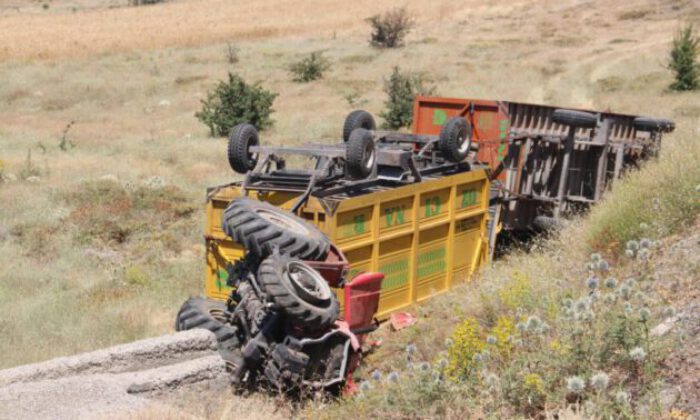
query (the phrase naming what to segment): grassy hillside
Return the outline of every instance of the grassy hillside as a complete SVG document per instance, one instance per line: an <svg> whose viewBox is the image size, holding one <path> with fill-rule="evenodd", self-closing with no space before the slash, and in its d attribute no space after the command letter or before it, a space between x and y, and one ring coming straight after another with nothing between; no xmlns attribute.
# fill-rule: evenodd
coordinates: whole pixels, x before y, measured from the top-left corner
<svg viewBox="0 0 700 420"><path fill-rule="evenodd" d="M446 294L418 310L421 322L405 333L383 332L384 345L367 359L360 376L360 394L321 412L327 419L351 415L369 418L503 418L566 414L567 404L574 404L568 415L599 418L680 418L698 410L694 386L685 384L676 396L673 389L682 382L678 378L697 377L697 370L673 365L674 355L700 339L693 324L697 322L700 266L700 167L694 163L700 158L700 147L695 146L696 136L687 132L678 134L658 160L627 176L590 215L571 224L553 237L541 240L530 252L515 252L494 264L471 283ZM689 321L676 327L675 334L657 337L653 327L676 316ZM316 417L321 407L311 406L309 416ZM570 382L581 383L579 393Z"/></svg>
<svg viewBox="0 0 700 420"><path fill-rule="evenodd" d="M54 0L47 10L29 7L0 11L0 101L0 263L0 332L0 368L36 361L171 331L175 312L186 296L200 292L203 275L203 194L207 185L231 181L223 140L208 138L208 130L193 117L208 89L231 71L277 92L275 126L262 134L262 141L269 144L338 137L344 116L357 105L376 114L383 109L382 83L395 65L430 75L441 95L504 99L593 108L676 119L678 131L665 138L661 160L633 175L581 224L569 229L564 241L547 244L556 251L517 256L498 264L478 281L445 297L473 309L451 313L452 325L472 314L482 325L482 295L499 294L491 289L521 271L536 292L551 293L552 303L565 293L580 293L584 265L592 249L601 252L617 266L625 241L646 236L662 238L691 227L698 208L686 195L700 182L697 172L700 93L671 94L665 90L672 77L663 65L673 34L683 20L700 21L700 9L695 2L638 0L617 4L601 1L404 2L418 20L403 49L375 50L367 44L369 29L363 18L391 7L391 2L288 1L236 2L213 0L179 0L148 7L105 7L107 2L87 0L76 3ZM308 84L293 83L286 67L301 55L322 49L333 65L324 79ZM416 339L423 352L452 333L446 326L429 335L422 328L399 338L405 342ZM227 62L227 42L239 48L237 64ZM440 303L419 309L437 320ZM338 410L367 409L350 403ZM642 221L652 230L648 235L639 227ZM493 314L503 309L494 303Z"/></svg>

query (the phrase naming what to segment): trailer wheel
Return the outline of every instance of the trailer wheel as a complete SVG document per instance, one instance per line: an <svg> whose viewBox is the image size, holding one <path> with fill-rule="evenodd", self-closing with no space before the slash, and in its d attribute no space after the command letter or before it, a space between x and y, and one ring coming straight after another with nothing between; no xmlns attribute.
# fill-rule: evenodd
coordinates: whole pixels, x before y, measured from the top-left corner
<svg viewBox="0 0 700 420"><path fill-rule="evenodd" d="M442 127L439 136L438 147L445 157L452 162L461 162L467 157L470 149L472 135L470 126L464 118L458 116L450 118Z"/></svg>
<svg viewBox="0 0 700 420"><path fill-rule="evenodd" d="M260 265L258 271L258 279L264 291L273 302L277 308L285 313L293 324L307 331L317 331L333 324L337 319L339 312L339 305L336 297L323 277L316 271L301 261L288 258L275 253L266 258Z"/></svg>
<svg viewBox="0 0 700 420"><path fill-rule="evenodd" d="M271 254L277 248L281 254L305 260L325 260L330 246L330 241L326 235L308 222L287 211L283 210L268 203L248 198L234 198L224 212L222 224L223 231L247 250L260 258L264 258Z"/></svg>
<svg viewBox="0 0 700 420"><path fill-rule="evenodd" d="M557 229L561 227L561 223L556 219L552 217L546 216L536 216L533 221L533 225L540 230L544 231L548 231Z"/></svg>
<svg viewBox="0 0 700 420"><path fill-rule="evenodd" d="M176 331L183 331L198 328L204 328L214 333L221 350L230 350L237 349L240 345L237 328L229 323L231 315L224 303L201 297L192 297L185 301L178 313L176 319Z"/></svg>
<svg viewBox="0 0 700 420"><path fill-rule="evenodd" d="M349 176L354 179L363 179L369 176L372 172L376 163L376 153L375 146L372 134L367 130L359 127L352 132L346 146L346 169Z"/></svg>
<svg viewBox="0 0 700 420"><path fill-rule="evenodd" d="M252 124L238 124L232 128L229 135L228 152L228 160L231 167L236 173L244 174L253 169L257 163L258 155L249 151L250 147L259 145L259 139L257 130Z"/></svg>
<svg viewBox="0 0 700 420"><path fill-rule="evenodd" d="M355 110L348 114L343 125L343 141L345 142L349 141L351 133L358 128L362 128L366 130L375 130L376 126L374 118L369 112L362 110Z"/></svg>
<svg viewBox="0 0 700 420"><path fill-rule="evenodd" d="M645 117L638 117L633 120L633 126L637 131L650 132L661 132L659 131L668 132L675 130L675 124L673 121L665 119L656 119Z"/></svg>
<svg viewBox="0 0 700 420"><path fill-rule="evenodd" d="M591 113L565 109L556 109L552 115L553 122L564 125L585 128L594 128L597 124L597 117Z"/></svg>

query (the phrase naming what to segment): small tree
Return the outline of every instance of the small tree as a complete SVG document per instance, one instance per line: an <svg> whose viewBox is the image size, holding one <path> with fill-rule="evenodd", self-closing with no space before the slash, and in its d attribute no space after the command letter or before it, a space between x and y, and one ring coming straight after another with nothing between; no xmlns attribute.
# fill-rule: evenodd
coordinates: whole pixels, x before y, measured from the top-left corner
<svg viewBox="0 0 700 420"><path fill-rule="evenodd" d="M675 72L675 80L670 86L671 90L681 91L696 90L700 85L700 64L697 63L697 59L700 48L700 39L695 34L694 28L691 23L679 30L673 42L673 47L670 53L670 57L668 67Z"/></svg>
<svg viewBox="0 0 700 420"><path fill-rule="evenodd" d="M290 65L289 70L292 75L295 82L300 82L304 83L323 78L323 73L330 68L330 63L328 59L323 56L322 52L312 52L310 55Z"/></svg>
<svg viewBox="0 0 700 420"><path fill-rule="evenodd" d="M414 25L414 21L407 11L405 7L390 10L382 15L375 15L366 20L371 25L373 30L370 37L370 45L382 48L393 48L402 46L404 37L408 34Z"/></svg>
<svg viewBox="0 0 700 420"><path fill-rule="evenodd" d="M239 75L228 73L228 81L220 81L213 91L209 93L206 99L202 101L202 110L194 115L209 128L212 136L226 136L233 126L242 123L249 123L261 130L272 125L270 115L273 111L272 106L274 99L279 95L261 87L259 82L251 85L246 83Z"/></svg>
<svg viewBox="0 0 700 420"><path fill-rule="evenodd" d="M416 95L430 95L434 93L434 87L430 85L430 81L423 73L403 72L398 67L394 67L392 74L385 82L384 90L388 96L388 100L385 102L386 110L379 115L385 119L384 128L397 129L410 126L412 122L413 102Z"/></svg>

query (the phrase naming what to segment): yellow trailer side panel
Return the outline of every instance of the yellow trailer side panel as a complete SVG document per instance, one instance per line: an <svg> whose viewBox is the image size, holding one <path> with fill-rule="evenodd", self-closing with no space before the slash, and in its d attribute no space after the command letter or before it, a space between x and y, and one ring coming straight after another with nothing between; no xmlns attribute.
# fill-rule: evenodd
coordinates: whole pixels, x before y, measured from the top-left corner
<svg viewBox="0 0 700 420"><path fill-rule="evenodd" d="M344 252L350 263L350 278L364 271L379 271L385 274L378 313L380 317L445 291L454 285L466 281L486 260L486 224L489 186L486 173L482 169L458 174L423 180L419 183L393 187L354 196L334 196L322 199L312 196L299 214L320 228ZM205 289L207 296L225 300L231 290L225 284L227 264L242 256L244 251L227 237L221 228L222 213L231 199L240 195L240 188L236 183L213 191L208 199L206 228L207 262ZM298 195L290 193L259 194L252 191L250 197L270 202L282 208L291 208ZM342 305L342 293L338 293Z"/></svg>

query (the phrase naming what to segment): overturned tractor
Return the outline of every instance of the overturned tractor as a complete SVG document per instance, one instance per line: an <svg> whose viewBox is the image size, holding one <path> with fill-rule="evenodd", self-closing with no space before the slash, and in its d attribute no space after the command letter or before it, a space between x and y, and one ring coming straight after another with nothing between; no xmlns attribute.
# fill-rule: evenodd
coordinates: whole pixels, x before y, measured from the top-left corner
<svg viewBox="0 0 700 420"><path fill-rule="evenodd" d="M225 303L198 297L191 298L184 303L177 316L176 330L207 328L217 336L221 354L228 366L234 386L240 389L264 388L275 392L296 393L326 391L336 394L350 384L352 372L360 361L362 336L373 329L372 318L377 309L381 274L370 273L359 276L345 285L348 263L343 254L331 244L327 236L303 219L269 204L247 198L237 198L232 201L224 213L222 226L226 234L245 247L245 256L229 266L227 283L233 290ZM339 317L339 302L331 287L344 287L347 305L343 319Z"/></svg>

